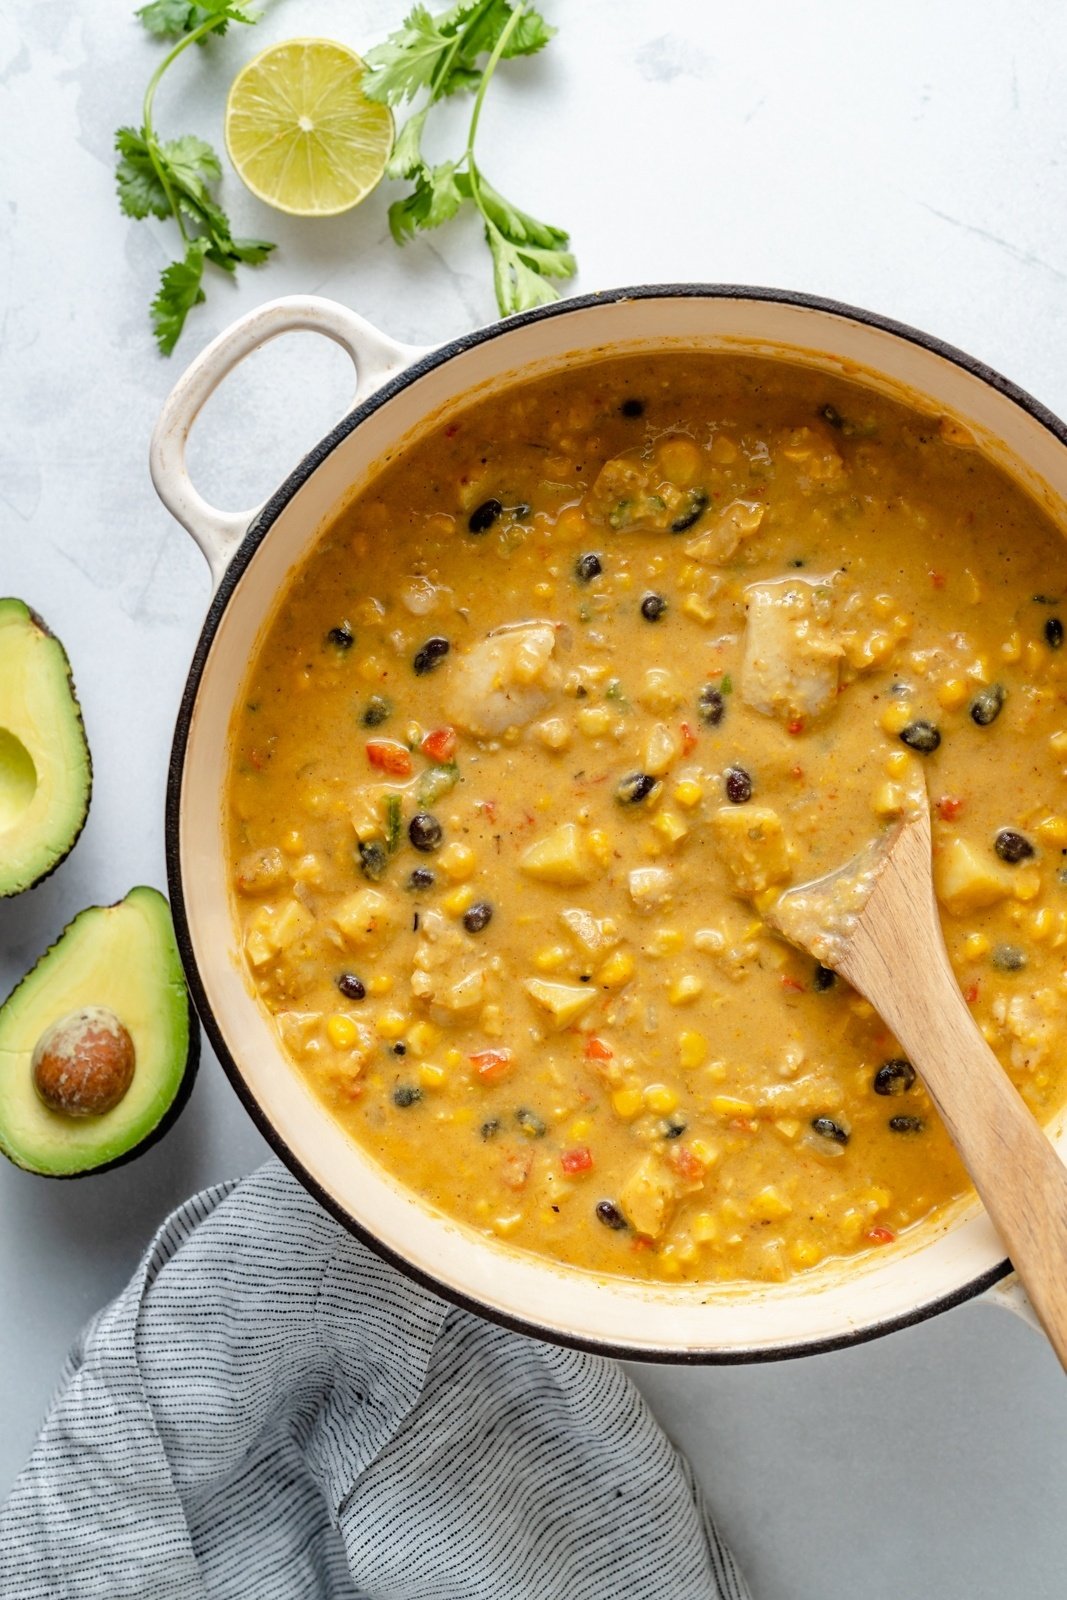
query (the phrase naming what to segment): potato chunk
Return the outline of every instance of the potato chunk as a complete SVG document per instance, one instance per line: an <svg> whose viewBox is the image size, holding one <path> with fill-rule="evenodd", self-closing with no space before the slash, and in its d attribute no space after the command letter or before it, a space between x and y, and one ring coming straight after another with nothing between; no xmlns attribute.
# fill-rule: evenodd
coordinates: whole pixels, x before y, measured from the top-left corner
<svg viewBox="0 0 1067 1600"><path fill-rule="evenodd" d="M685 547L686 554L692 559L705 565L719 565L731 559L743 541L753 536L760 528L766 509L760 502L737 499L715 514L701 534L688 542Z"/></svg>
<svg viewBox="0 0 1067 1600"><path fill-rule="evenodd" d="M838 692L839 663L844 650L833 625L830 579L788 579L751 584L746 591L747 620L740 686L742 699L759 712L789 720L804 716L815 716L833 702Z"/></svg>
<svg viewBox="0 0 1067 1600"><path fill-rule="evenodd" d="M990 855L983 854L961 838L954 838L936 853L934 860L934 881L938 898L948 911L955 915L963 915L992 905L1010 896L1014 887L1012 871Z"/></svg>
<svg viewBox="0 0 1067 1600"><path fill-rule="evenodd" d="M771 808L748 805L726 805L718 809L711 820L712 837L719 856L733 877L736 892L743 896L753 896L774 885L788 882L792 874L792 853L778 813Z"/></svg>
<svg viewBox="0 0 1067 1600"><path fill-rule="evenodd" d="M566 887L585 885L599 875L601 869L587 849L582 832L575 823L564 823L546 836L532 844L522 855L519 862L521 870L536 880Z"/></svg>
<svg viewBox="0 0 1067 1600"><path fill-rule="evenodd" d="M393 931L394 916L386 896L373 889L368 888L356 892L344 899L331 913L331 920L345 942L355 948L364 948L388 938Z"/></svg>
<svg viewBox="0 0 1067 1600"><path fill-rule="evenodd" d="M525 981L523 986L530 998L550 1017L557 1028L565 1028L577 1019L598 997L595 988L556 981L531 979Z"/></svg>

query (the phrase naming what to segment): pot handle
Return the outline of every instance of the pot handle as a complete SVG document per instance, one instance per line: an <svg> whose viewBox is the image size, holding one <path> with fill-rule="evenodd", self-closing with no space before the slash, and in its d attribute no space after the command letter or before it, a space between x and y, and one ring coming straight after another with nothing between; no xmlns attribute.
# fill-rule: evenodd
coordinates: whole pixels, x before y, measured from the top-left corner
<svg viewBox="0 0 1067 1600"><path fill-rule="evenodd" d="M192 536L207 559L215 587L262 504L243 511L222 511L210 505L194 487L186 467L187 440L200 410L219 384L242 360L269 340L291 331L316 331L340 345L354 362L357 383L352 405L365 398L427 350L392 340L354 312L337 302L314 296L287 296L259 306L218 335L187 368L167 397L153 433L150 448L150 473L158 495L169 511Z"/></svg>

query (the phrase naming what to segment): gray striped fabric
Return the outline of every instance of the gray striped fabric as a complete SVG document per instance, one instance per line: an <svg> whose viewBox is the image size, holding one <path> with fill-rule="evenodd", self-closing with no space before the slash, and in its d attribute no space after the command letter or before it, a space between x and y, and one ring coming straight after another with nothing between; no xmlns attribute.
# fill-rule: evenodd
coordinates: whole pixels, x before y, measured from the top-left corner
<svg viewBox="0 0 1067 1600"><path fill-rule="evenodd" d="M461 1312L397 1274L328 1217L278 1162L241 1182L208 1190L181 1207L161 1228L129 1287L88 1325L72 1352L36 1448L0 1517L0 1595L5 1600L311 1600L534 1600L745 1600L747 1589L707 1514L691 1474L621 1370L606 1360L528 1340Z"/></svg>

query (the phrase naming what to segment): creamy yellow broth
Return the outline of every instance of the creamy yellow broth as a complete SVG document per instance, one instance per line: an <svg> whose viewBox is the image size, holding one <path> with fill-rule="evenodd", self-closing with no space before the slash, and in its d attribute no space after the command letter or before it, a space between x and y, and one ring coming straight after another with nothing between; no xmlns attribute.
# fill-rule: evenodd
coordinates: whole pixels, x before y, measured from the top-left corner
<svg viewBox="0 0 1067 1600"><path fill-rule="evenodd" d="M234 725L229 811L235 906L250 976L294 1063L353 1137L399 1178L446 1213L533 1251L602 1272L692 1280L782 1279L827 1257L883 1248L966 1190L966 1177L910 1064L866 1002L768 929L760 913L782 889L838 867L899 815L920 766L932 801L937 885L950 957L977 1021L1032 1108L1044 1118L1061 1102L1067 951L1067 693L1062 619L1067 615L1067 562L1058 530L952 426L807 370L756 360L674 356L604 362L458 412L386 470L340 517L293 580L254 662Z"/></svg>

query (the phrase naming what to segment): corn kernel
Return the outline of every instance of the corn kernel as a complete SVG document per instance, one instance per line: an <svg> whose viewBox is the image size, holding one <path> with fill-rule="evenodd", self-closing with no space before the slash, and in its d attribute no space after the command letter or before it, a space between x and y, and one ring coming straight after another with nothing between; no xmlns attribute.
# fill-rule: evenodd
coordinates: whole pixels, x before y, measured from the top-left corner
<svg viewBox="0 0 1067 1600"><path fill-rule="evenodd" d="M658 813L652 820L649 826L669 845L677 843L688 834L688 826L675 814L668 811Z"/></svg>
<svg viewBox="0 0 1067 1600"><path fill-rule="evenodd" d="M708 1243L715 1239L717 1232L714 1216L708 1212L700 1212L693 1217L691 1225L691 1234L696 1243Z"/></svg>
<svg viewBox="0 0 1067 1600"><path fill-rule="evenodd" d="M1038 868L1022 868L1015 873L1013 879L1013 890L1015 899L1026 902L1035 899L1040 892L1041 886L1041 877Z"/></svg>
<svg viewBox="0 0 1067 1600"><path fill-rule="evenodd" d="M645 1103L648 1109L660 1115L665 1115L675 1110L678 1104L678 1096L669 1086L657 1083L646 1086L643 1093Z"/></svg>
<svg viewBox="0 0 1067 1600"><path fill-rule="evenodd" d="M683 1071L695 1070L702 1066L707 1059L708 1045L705 1036L698 1031L684 1030L678 1036L678 1046L679 1064Z"/></svg>
<svg viewBox="0 0 1067 1600"><path fill-rule="evenodd" d="M475 898L474 888L469 884L463 884L450 891L443 897L441 903L446 913L452 916L461 916L471 905Z"/></svg>
<svg viewBox="0 0 1067 1600"><path fill-rule="evenodd" d="M904 807L904 791L901 785L887 781L878 787L872 800L872 808L876 815L886 817L899 815Z"/></svg>
<svg viewBox="0 0 1067 1600"><path fill-rule="evenodd" d="M1048 742L1050 750L1056 757L1061 757L1067 754L1067 731L1060 730L1054 733L1050 736Z"/></svg>
<svg viewBox="0 0 1067 1600"><path fill-rule="evenodd" d="M592 1124L590 1119L582 1117L575 1120L571 1125L568 1132L568 1138L577 1141L581 1141L589 1138L592 1132Z"/></svg>
<svg viewBox="0 0 1067 1600"><path fill-rule="evenodd" d="M750 1215L760 1220L769 1221L779 1220L791 1214L793 1208L789 1201L785 1199L773 1185L768 1185L755 1193L749 1204Z"/></svg>
<svg viewBox="0 0 1067 1600"><path fill-rule="evenodd" d="M715 1095L711 1101L711 1109L718 1116L729 1118L751 1116L755 1110L754 1105L750 1102L728 1095Z"/></svg>
<svg viewBox="0 0 1067 1600"><path fill-rule="evenodd" d="M409 1048L415 1056L420 1058L428 1054L440 1040L441 1030L431 1023L425 1020L417 1022L407 1033L407 1043Z"/></svg>
<svg viewBox="0 0 1067 1600"><path fill-rule="evenodd" d="M546 947L536 954L534 958L534 964L541 972L548 972L555 971L567 963L571 953L565 946L557 945L550 947Z"/></svg>
<svg viewBox="0 0 1067 1600"><path fill-rule="evenodd" d="M402 1013L394 1012L383 1012L376 1020L375 1026L380 1037L389 1040L399 1039L407 1029L407 1019Z"/></svg>
<svg viewBox="0 0 1067 1600"><path fill-rule="evenodd" d="M670 1003L677 1006L689 1003L699 997L704 987L703 980L694 974L686 974L673 981L668 990L668 998Z"/></svg>
<svg viewBox="0 0 1067 1600"><path fill-rule="evenodd" d="M952 678L944 681L937 688L936 693L938 701L945 709L959 709L967 700L970 692L967 684L963 679Z"/></svg>
<svg viewBox="0 0 1067 1600"><path fill-rule="evenodd" d="M689 1141L689 1149L691 1154L706 1167L710 1167L718 1160L720 1153L719 1148L700 1138L695 1138Z"/></svg>
<svg viewBox="0 0 1067 1600"><path fill-rule="evenodd" d="M360 664L358 669L360 677L366 682L371 683L378 682L386 674L382 663L377 657L367 656Z"/></svg>
<svg viewBox="0 0 1067 1600"><path fill-rule="evenodd" d="M1037 675L1040 669L1045 663L1046 657L1043 648L1034 641L1029 641L1025 648L1025 666L1031 676Z"/></svg>
<svg viewBox="0 0 1067 1600"><path fill-rule="evenodd" d="M703 796L703 790L701 784L694 780L681 780L675 787L673 791L673 798L679 804L687 808L692 808L699 804Z"/></svg>
<svg viewBox="0 0 1067 1600"><path fill-rule="evenodd" d="M822 1253L820 1249L813 1241L800 1239L793 1241L788 1248L789 1257L794 1266L802 1269L816 1265L822 1258Z"/></svg>
<svg viewBox="0 0 1067 1600"><path fill-rule="evenodd" d="M599 968L596 975L597 982L603 987L610 988L622 987L633 977L635 969L634 957L626 950L616 950L609 955Z"/></svg>
<svg viewBox="0 0 1067 1600"><path fill-rule="evenodd" d="M607 733L612 721L612 714L608 707L601 706L584 706L576 714L575 720L581 732L589 737L600 737Z"/></svg>
<svg viewBox="0 0 1067 1600"><path fill-rule="evenodd" d="M1053 932L1054 918L1052 911L1046 906L1033 913L1030 924L1031 937L1039 942L1043 942Z"/></svg>
<svg viewBox="0 0 1067 1600"><path fill-rule="evenodd" d="M463 1055L457 1048L453 1047L447 1050L445 1054L445 1063L448 1068L454 1070L462 1065L463 1061Z"/></svg>
<svg viewBox="0 0 1067 1600"><path fill-rule="evenodd" d="M979 932L971 932L965 938L963 944L964 956L969 960L977 960L989 952L990 942L987 936Z"/></svg>
<svg viewBox="0 0 1067 1600"><path fill-rule="evenodd" d="M908 771L911 761L909 754L904 750L895 750L886 758L885 771L889 777L895 779L902 778Z"/></svg>
<svg viewBox="0 0 1067 1600"><path fill-rule="evenodd" d="M635 1088L624 1088L615 1092L612 1096L612 1105L616 1115L625 1120L631 1120L638 1115L643 1108L643 1098L640 1091Z"/></svg>
<svg viewBox="0 0 1067 1600"><path fill-rule="evenodd" d="M418 1076L421 1085L429 1089L441 1088L447 1080L447 1074L443 1066L427 1062L422 1062L419 1067Z"/></svg>
<svg viewBox="0 0 1067 1600"><path fill-rule="evenodd" d="M572 736L570 727L564 719L556 717L546 720L537 726L536 732L541 742L549 749L556 751L565 750L570 745Z"/></svg>
<svg viewBox="0 0 1067 1600"><path fill-rule="evenodd" d="M330 1043L339 1050L349 1050L354 1046L359 1036L359 1032L356 1024L350 1017L336 1012L327 1019L326 1030Z"/></svg>
<svg viewBox="0 0 1067 1600"><path fill-rule="evenodd" d="M1045 842L1058 846L1067 845L1067 818L1056 815L1045 818L1035 829L1036 834Z"/></svg>
<svg viewBox="0 0 1067 1600"><path fill-rule="evenodd" d="M1021 656L1022 646L1019 633L1015 631L1003 642L1000 648L1000 655L1003 660L1010 663L1018 662Z"/></svg>
<svg viewBox="0 0 1067 1600"><path fill-rule="evenodd" d="M911 709L905 702L895 701L884 709L880 721L883 730L889 734L896 735L901 732L911 719Z"/></svg>
<svg viewBox="0 0 1067 1600"><path fill-rule="evenodd" d="M714 621L716 614L714 607L695 593L689 593L683 602L682 609L684 614L704 624L708 624Z"/></svg>
<svg viewBox="0 0 1067 1600"><path fill-rule="evenodd" d="M602 829L589 830L586 840L588 850L599 865L606 867L610 862L612 854L612 848L609 835Z"/></svg>
<svg viewBox="0 0 1067 1600"><path fill-rule="evenodd" d="M437 865L442 872L454 882L460 882L469 878L475 869L476 859L473 849L468 845L453 841L438 853Z"/></svg>
<svg viewBox="0 0 1067 1600"><path fill-rule="evenodd" d="M367 982L366 986L368 993L379 996L389 993L393 987L393 979L389 974L383 973L371 977Z"/></svg>
<svg viewBox="0 0 1067 1600"><path fill-rule="evenodd" d="M281 848L286 855L298 856L303 852L304 846L303 835L297 830L291 830L283 836Z"/></svg>

